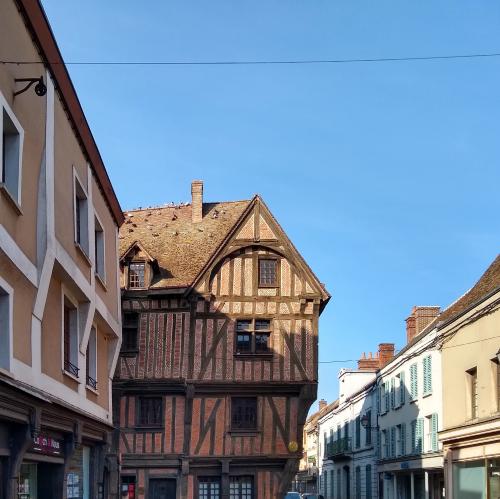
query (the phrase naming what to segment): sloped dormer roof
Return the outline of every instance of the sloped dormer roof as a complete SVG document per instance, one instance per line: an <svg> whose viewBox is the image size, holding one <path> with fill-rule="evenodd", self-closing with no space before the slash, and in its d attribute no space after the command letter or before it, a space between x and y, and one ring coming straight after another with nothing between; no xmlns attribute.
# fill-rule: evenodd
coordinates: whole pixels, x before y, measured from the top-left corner
<svg viewBox="0 0 500 499"><path fill-rule="evenodd" d="M207 261L217 250L226 237L242 216L250 204L250 200L243 201L203 203L203 218L201 222L192 223L192 210L190 204L125 211L125 221L120 230L120 255L124 254L138 240L144 250L157 260L161 275L153 280L151 288L161 288L186 287L190 286Z"/></svg>

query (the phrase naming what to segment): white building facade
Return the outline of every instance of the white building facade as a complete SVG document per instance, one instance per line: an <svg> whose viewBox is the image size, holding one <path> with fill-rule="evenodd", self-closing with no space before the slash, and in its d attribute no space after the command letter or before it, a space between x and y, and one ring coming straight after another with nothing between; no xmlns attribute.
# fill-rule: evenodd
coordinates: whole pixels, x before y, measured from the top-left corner
<svg viewBox="0 0 500 499"><path fill-rule="evenodd" d="M379 457L377 469L379 480L380 497L386 499L435 499L444 497L443 454L438 438L438 433L442 427L442 391L441 354L437 347L439 338L434 323L439 311L439 307L414 307L411 315L407 320L408 343L386 366L381 369L377 377L377 397Z"/></svg>
<svg viewBox="0 0 500 499"><path fill-rule="evenodd" d="M339 374L339 405L322 416L319 421L320 456L318 461L319 483L319 492L327 499L377 499L377 472L376 474L377 448L376 374L379 363L378 356L373 359L367 359L368 366L358 370L342 369Z"/></svg>

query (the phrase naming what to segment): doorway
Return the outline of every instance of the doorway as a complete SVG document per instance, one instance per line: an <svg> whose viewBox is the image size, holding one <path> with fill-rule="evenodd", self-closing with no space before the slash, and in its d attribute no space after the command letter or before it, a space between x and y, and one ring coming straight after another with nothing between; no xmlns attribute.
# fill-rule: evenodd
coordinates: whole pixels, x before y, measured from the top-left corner
<svg viewBox="0 0 500 499"><path fill-rule="evenodd" d="M148 499L176 499L176 479L149 479L148 495Z"/></svg>

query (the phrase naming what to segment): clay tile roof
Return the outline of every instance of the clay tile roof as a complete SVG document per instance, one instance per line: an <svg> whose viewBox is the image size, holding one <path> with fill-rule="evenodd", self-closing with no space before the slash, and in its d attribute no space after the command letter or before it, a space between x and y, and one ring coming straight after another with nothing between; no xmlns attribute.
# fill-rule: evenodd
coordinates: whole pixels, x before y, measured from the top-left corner
<svg viewBox="0 0 500 499"><path fill-rule="evenodd" d="M120 229L119 236L120 255L124 255L136 241L140 242L144 250L156 260L160 270L160 276L153 281L151 288L185 287L189 286L237 222L251 201L203 203L203 220L198 223L192 223L191 204L157 207L125 211L125 222Z"/></svg>
<svg viewBox="0 0 500 499"><path fill-rule="evenodd" d="M494 292L500 290L500 253L493 262L473 287L466 293L441 313L438 319L442 325L459 316Z"/></svg>

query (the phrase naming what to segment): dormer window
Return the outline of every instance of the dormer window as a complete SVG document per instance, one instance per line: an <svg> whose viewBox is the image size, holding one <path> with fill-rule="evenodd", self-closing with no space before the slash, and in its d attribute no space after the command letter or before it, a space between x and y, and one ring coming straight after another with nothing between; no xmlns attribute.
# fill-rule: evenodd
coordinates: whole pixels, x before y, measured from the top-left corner
<svg viewBox="0 0 500 499"><path fill-rule="evenodd" d="M128 281L128 285L129 289L144 288L145 286L145 262L131 262L129 265Z"/></svg>

